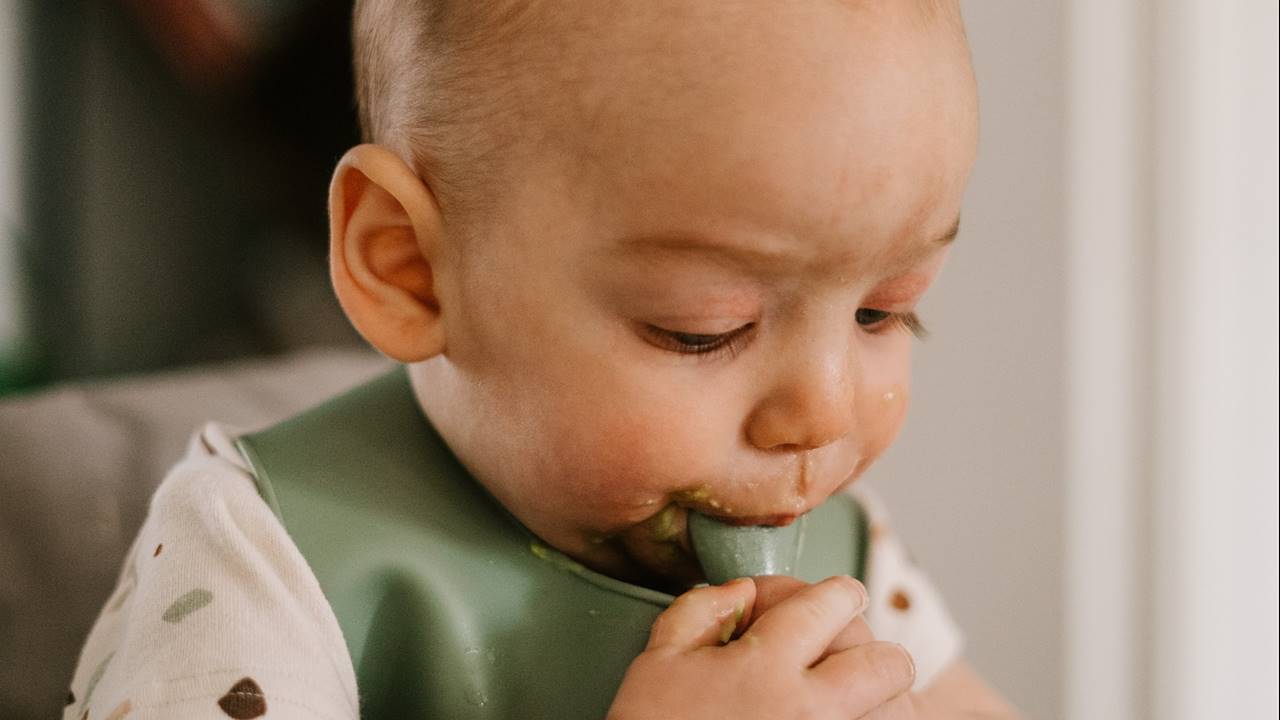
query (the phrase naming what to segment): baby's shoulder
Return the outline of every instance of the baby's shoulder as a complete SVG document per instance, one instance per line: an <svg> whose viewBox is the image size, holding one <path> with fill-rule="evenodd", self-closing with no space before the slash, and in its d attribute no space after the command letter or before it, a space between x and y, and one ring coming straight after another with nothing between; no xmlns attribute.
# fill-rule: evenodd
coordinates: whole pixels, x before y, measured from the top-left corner
<svg viewBox="0 0 1280 720"><path fill-rule="evenodd" d="M191 435L183 458L173 465L152 496L148 519L176 511L206 511L217 505L229 502L240 503L256 498L261 502L251 470L235 448L236 429L211 421Z"/></svg>
<svg viewBox="0 0 1280 720"><path fill-rule="evenodd" d="M208 716L255 717L251 712L271 708L275 717L355 718L357 714L354 676L339 627L309 567L266 502L259 495L251 473L234 447L234 430L210 423L192 436L185 456L171 469L152 497L149 513L125 561L117 586L102 610L83 651L72 684L72 702L65 717L78 717L92 707L91 718L127 709L142 717Z"/></svg>

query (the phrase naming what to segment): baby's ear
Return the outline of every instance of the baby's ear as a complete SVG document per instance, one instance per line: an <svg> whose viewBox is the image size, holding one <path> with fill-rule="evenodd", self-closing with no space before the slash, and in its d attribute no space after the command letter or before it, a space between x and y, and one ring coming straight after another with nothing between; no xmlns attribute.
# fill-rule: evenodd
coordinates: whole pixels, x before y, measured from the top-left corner
<svg viewBox="0 0 1280 720"><path fill-rule="evenodd" d="M331 277L338 299L350 321L366 340L389 357L407 363L431 358L445 350L442 317L434 280L433 264L439 256L441 220L438 206L430 190L397 155L380 146L365 144L350 149L338 163L331 183L329 200Z"/></svg>

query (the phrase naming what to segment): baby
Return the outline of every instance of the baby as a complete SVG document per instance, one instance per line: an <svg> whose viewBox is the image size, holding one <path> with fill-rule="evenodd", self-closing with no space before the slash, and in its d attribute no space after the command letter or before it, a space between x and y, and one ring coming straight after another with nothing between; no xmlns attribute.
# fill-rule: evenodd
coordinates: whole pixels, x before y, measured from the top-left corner
<svg viewBox="0 0 1280 720"><path fill-rule="evenodd" d="M865 586L843 574L815 583L773 575L709 585L687 529L695 514L731 526L793 526L853 483L894 439L906 413L912 336L923 331L914 309L938 272L957 230L961 198L976 148L976 93L957 4L926 0L617 0L369 0L357 3L354 31L359 102L366 141L340 160L330 194L332 279L346 315L372 345L407 368L376 387L252 440L209 424L162 485L117 586L90 636L71 687L65 718L425 717L430 708L464 708L473 717L573 715L573 687L535 688L538 657L589 643L611 644L621 674L600 690L610 718L887 718L1009 716L1013 711L961 660L957 633L924 577L905 560L873 498L861 497L872 527ZM632 638L627 622L584 609L592 634L518 635L503 652L463 642L477 623L512 631L554 601L523 597L529 563L540 563L594 591L654 606ZM525 675L515 685L565 700L558 710L532 694L499 700L502 668ZM445 590L429 586L449 562L459 569Z"/></svg>

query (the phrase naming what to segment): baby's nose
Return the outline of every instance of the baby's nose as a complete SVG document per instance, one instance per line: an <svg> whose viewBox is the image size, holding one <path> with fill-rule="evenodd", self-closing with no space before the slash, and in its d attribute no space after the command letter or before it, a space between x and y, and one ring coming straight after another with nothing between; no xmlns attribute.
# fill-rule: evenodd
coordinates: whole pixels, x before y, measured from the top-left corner
<svg viewBox="0 0 1280 720"><path fill-rule="evenodd" d="M747 419L745 430L748 442L755 447L767 451L806 451L824 447L853 432L856 422L855 399L855 370L848 350L840 342L840 347L829 347L823 352L814 352L787 363L778 381L757 405Z"/></svg>
<svg viewBox="0 0 1280 720"><path fill-rule="evenodd" d="M846 402L794 403L787 404L773 403L756 411L748 422L747 429L748 441L756 448L771 451L804 451L817 449L830 444L850 433L854 424L853 404L851 400Z"/></svg>

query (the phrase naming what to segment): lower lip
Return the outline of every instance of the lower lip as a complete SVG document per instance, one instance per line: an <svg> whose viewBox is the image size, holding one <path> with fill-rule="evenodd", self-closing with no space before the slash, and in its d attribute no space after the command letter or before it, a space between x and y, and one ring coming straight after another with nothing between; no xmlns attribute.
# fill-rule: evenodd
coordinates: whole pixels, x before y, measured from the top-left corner
<svg viewBox="0 0 1280 720"><path fill-rule="evenodd" d="M761 526L784 527L795 521L799 515L792 513L742 517L726 517L712 516L718 521L728 525L740 527L749 526Z"/></svg>

